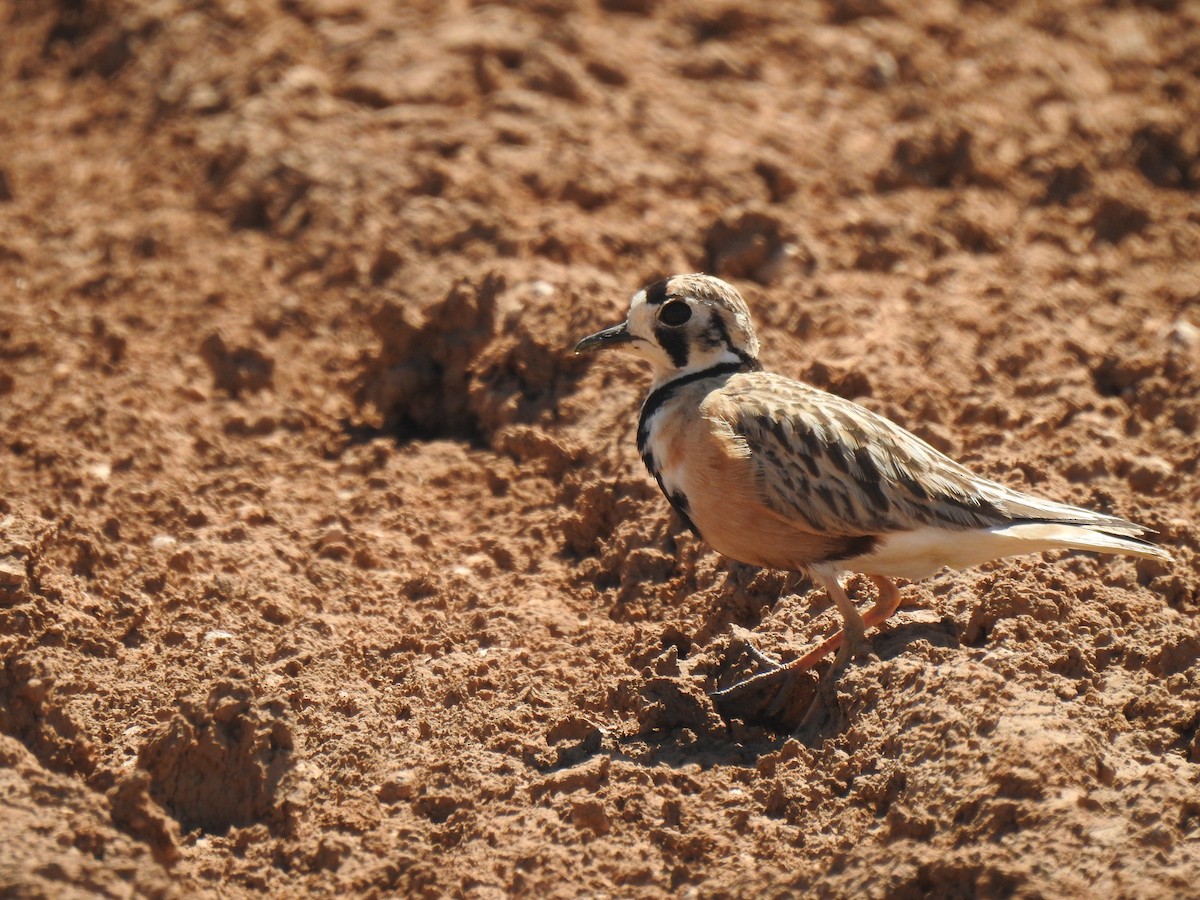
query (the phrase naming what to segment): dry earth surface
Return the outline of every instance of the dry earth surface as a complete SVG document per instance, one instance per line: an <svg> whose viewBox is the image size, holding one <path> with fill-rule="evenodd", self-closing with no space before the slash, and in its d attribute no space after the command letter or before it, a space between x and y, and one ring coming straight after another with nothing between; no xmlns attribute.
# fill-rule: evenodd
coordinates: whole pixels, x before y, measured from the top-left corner
<svg viewBox="0 0 1200 900"><path fill-rule="evenodd" d="M1200 3L1189 0L1023 2L532 0L510 4L349 0L1 0L0 44L0 893L7 897L384 895L1200 897ZM843 676L824 719L793 737L812 684L802 679L779 711L755 699L718 709L707 693L745 669L745 628L760 647L792 657L836 628L827 599L800 578L723 561L675 520L637 458L633 430L647 375L632 360L573 358L575 340L622 317L629 294L656 276L693 269L720 273L743 289L758 319L766 364L884 412L988 476L1149 524L1175 556L1171 566L1078 554L1017 559L904 587L908 605Z"/></svg>

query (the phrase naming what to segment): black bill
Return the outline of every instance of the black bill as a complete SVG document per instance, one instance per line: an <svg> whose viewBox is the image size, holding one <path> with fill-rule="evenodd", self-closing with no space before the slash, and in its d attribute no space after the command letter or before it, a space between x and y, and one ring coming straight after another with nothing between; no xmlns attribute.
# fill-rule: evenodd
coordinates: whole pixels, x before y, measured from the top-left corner
<svg viewBox="0 0 1200 900"><path fill-rule="evenodd" d="M585 337L575 347L575 353L586 352L627 343L635 339L628 331L626 323L621 323Z"/></svg>

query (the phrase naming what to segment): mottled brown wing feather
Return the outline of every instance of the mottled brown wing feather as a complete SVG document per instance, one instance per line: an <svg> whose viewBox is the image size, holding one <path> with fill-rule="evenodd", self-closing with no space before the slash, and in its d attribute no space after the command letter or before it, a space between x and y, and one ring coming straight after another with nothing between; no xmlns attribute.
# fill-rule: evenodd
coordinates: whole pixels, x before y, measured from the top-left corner
<svg viewBox="0 0 1200 900"><path fill-rule="evenodd" d="M894 423L850 401L771 373L749 373L735 376L706 399L701 409L707 417L725 422L746 447L748 458L753 462L764 503L784 515L797 517L817 532L840 535L875 535L930 526L958 529L989 527L1012 520L1002 508L979 489L984 481Z"/></svg>

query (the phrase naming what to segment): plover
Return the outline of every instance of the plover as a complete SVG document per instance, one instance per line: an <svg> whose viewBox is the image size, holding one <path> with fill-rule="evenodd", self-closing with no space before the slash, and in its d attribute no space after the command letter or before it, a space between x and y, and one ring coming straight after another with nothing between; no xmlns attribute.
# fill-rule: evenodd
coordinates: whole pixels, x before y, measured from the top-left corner
<svg viewBox="0 0 1200 900"><path fill-rule="evenodd" d="M750 565L806 573L828 592L844 620L843 629L810 652L777 669L805 671L840 646L834 670L864 649L866 629L886 621L901 604L894 578L921 579L946 567L961 569L1003 557L1060 549L1116 553L1166 561L1170 555L1144 538L1149 529L1123 519L1026 494L974 474L894 422L848 400L761 368L758 341L747 305L734 287L716 277L689 273L650 284L633 296L626 321L581 339L575 352L621 348L651 363L652 382L640 414L636 440L645 465L685 524L720 553ZM848 573L867 574L878 588L877 602L863 617L844 591L838 576ZM733 686L727 693L761 681L769 671Z"/></svg>

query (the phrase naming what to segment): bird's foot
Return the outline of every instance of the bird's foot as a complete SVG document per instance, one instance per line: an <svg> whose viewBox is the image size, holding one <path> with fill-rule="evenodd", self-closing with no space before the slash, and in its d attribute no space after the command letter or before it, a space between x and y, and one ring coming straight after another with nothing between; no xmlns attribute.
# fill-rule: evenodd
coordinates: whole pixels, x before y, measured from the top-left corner
<svg viewBox="0 0 1200 900"><path fill-rule="evenodd" d="M844 634L844 638L835 658L830 674L835 678L848 666L851 661L864 658L871 654L871 642L866 639L864 630L855 630L853 631L847 630Z"/></svg>
<svg viewBox="0 0 1200 900"><path fill-rule="evenodd" d="M735 625L732 629L732 637L742 645L743 652L754 662L758 669L755 673L723 689L709 693L714 700L721 701L736 698L757 688L766 686L781 678L780 672L785 668L785 664L771 655L758 649L754 641L753 632Z"/></svg>
<svg viewBox="0 0 1200 900"><path fill-rule="evenodd" d="M749 633L741 634L735 631L735 636L742 638L747 653L762 666L762 670L727 687L710 693L711 697L718 702L730 700L776 684L782 685L768 707L768 715L772 715L780 709L788 694L792 680L798 674L812 669L830 653L841 645L843 633L839 632L802 657L783 663L756 649L748 637Z"/></svg>
<svg viewBox="0 0 1200 900"><path fill-rule="evenodd" d="M751 692L756 689L767 687L779 681L785 681L794 672L789 666L777 665L765 671L758 672L719 690L710 692L709 696L716 701L725 701L737 698Z"/></svg>
<svg viewBox="0 0 1200 900"><path fill-rule="evenodd" d="M869 655L871 651L871 645L862 632L847 633L831 666L820 679L813 697L794 734L798 738L804 740L818 731L837 714L839 707L837 701L837 684L845 670L851 662Z"/></svg>
<svg viewBox="0 0 1200 900"><path fill-rule="evenodd" d="M760 650L752 644L747 644L745 648L748 655L760 666L767 671L772 671L783 666L783 662L769 654Z"/></svg>
<svg viewBox="0 0 1200 900"><path fill-rule="evenodd" d="M793 735L803 741L829 721L838 708L835 677L830 677L840 672L840 668L835 664L820 680L808 707Z"/></svg>

